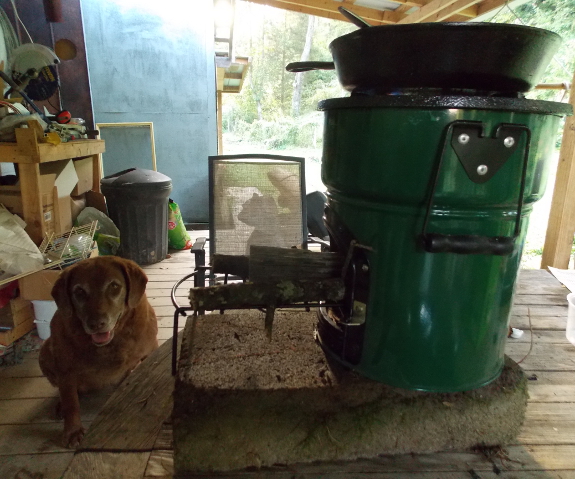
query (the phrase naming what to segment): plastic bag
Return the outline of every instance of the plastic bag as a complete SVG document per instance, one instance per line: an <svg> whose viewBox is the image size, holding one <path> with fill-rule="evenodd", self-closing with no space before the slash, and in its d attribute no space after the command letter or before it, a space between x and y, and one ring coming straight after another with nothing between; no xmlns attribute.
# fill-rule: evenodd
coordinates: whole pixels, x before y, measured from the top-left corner
<svg viewBox="0 0 575 479"><path fill-rule="evenodd" d="M98 253L100 256L111 255L116 255L119 249L120 245L120 237L114 236L104 234L96 233L94 238L97 244L98 248Z"/></svg>
<svg viewBox="0 0 575 479"><path fill-rule="evenodd" d="M44 258L42 254L15 217L2 205L0 205L0 281L19 274L31 272L42 268L44 264Z"/></svg>
<svg viewBox="0 0 575 479"><path fill-rule="evenodd" d="M26 125L28 120L34 120L38 121L43 129L45 129L47 125L40 117L37 113L27 115L23 114L19 115L15 115L11 114L0 119L0 141L12 142L16 141L15 129L22 126Z"/></svg>
<svg viewBox="0 0 575 479"><path fill-rule="evenodd" d="M181 213L178 204L169 199L168 222L168 248L180 250L190 249L192 246L192 242L190 237L187 232L181 216Z"/></svg>
<svg viewBox="0 0 575 479"><path fill-rule="evenodd" d="M90 207L85 207L79 214L76 220L76 225L79 226L92 223L96 219L98 222L97 230L94 236L94 239L98 246L98 252L100 256L109 255L116 255L120 245L120 231L109 217L96 208Z"/></svg>

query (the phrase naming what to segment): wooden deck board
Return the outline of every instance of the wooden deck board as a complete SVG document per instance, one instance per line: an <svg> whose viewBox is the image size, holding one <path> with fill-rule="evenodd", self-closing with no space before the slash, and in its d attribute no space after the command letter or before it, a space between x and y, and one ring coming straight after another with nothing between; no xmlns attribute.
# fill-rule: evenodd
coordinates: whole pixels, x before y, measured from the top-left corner
<svg viewBox="0 0 575 479"><path fill-rule="evenodd" d="M38 398L50 398L58 395L58 390L51 385L45 377L11 377L7 378L2 378L0 390L0 399Z"/></svg>
<svg viewBox="0 0 575 479"><path fill-rule="evenodd" d="M37 423L58 422L62 424L55 414L58 396L50 398L23 398L11 399L0 401L0 425L17 424ZM90 422L94 420L111 394L111 391L98 392L81 398L81 417L83 422Z"/></svg>
<svg viewBox="0 0 575 479"><path fill-rule="evenodd" d="M5 425L0 426L0 462L7 460L3 456L54 452L61 453L70 451L62 446L62 435L63 427L61 422L49 422L45 423L37 423ZM90 423L85 421L84 426L89 427Z"/></svg>
<svg viewBox="0 0 575 479"><path fill-rule="evenodd" d="M60 479L63 472L71 461L74 453L71 451L37 454L32 454L12 455L8 457L0 457L0 478L7 479Z"/></svg>
<svg viewBox="0 0 575 479"><path fill-rule="evenodd" d="M14 378L37 377L42 377L43 375L40 369L37 357L30 357L30 354L27 354L22 363L0 369L0 381L3 385L5 378Z"/></svg>
<svg viewBox="0 0 575 479"><path fill-rule="evenodd" d="M104 452L79 452L74 457L62 478L63 479L86 479L90 478L99 479L142 479L150 456L150 452L126 452L122 453Z"/></svg>
<svg viewBox="0 0 575 479"><path fill-rule="evenodd" d="M172 395L174 380L170 373L171 357L171 341L166 341L139 366L127 378L112 395L91 427L80 446L80 450L135 451L151 451L165 419L171 414L172 404Z"/></svg>
<svg viewBox="0 0 575 479"><path fill-rule="evenodd" d="M567 319L566 315L563 317L532 317L530 322L528 316L512 316L510 319L510 326L527 331L531 328L534 330L540 330L559 331L565 333Z"/></svg>
<svg viewBox="0 0 575 479"><path fill-rule="evenodd" d="M543 370L548 369L556 371L560 370L569 371L575 371L575 348L565 339L565 343L549 345L543 343L541 344L535 342L530 353L521 364L523 368L533 370ZM525 357L529 351L530 343L507 343L506 352L514 361L519 361Z"/></svg>

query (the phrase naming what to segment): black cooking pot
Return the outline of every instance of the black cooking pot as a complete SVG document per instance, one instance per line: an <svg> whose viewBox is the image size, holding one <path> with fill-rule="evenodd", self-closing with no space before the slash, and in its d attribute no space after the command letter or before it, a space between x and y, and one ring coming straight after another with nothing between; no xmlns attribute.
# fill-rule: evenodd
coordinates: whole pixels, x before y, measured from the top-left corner
<svg viewBox="0 0 575 479"><path fill-rule="evenodd" d="M467 89L489 92L511 93L527 91L537 84L561 43L561 37L553 32L537 28L517 25L482 23L423 23L419 24L391 25L364 28L334 39L329 46L334 62L298 62L287 65L287 71L297 72L321 69L335 69L342 86L348 91L375 93L389 93L395 90L416 88Z"/></svg>

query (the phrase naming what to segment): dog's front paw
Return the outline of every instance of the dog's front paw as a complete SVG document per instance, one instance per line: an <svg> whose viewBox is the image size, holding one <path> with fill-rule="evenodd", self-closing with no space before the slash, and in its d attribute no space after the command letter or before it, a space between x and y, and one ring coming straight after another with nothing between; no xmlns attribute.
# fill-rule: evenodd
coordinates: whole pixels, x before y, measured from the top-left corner
<svg viewBox="0 0 575 479"><path fill-rule="evenodd" d="M63 441L64 447L71 448L75 448L79 445L82 440L84 436L86 431L84 427L80 424L69 428L64 430Z"/></svg>
<svg viewBox="0 0 575 479"><path fill-rule="evenodd" d="M63 416L61 401L59 400L56 405L55 408L55 418L58 420L63 420L64 418L64 414Z"/></svg>

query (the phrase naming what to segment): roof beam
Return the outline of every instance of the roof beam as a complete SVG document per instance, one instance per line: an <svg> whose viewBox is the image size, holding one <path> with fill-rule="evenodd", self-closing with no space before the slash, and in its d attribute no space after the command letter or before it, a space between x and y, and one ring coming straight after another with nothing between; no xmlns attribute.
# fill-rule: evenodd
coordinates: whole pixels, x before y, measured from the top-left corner
<svg viewBox="0 0 575 479"><path fill-rule="evenodd" d="M347 21L337 9L343 3L330 0L245 0L254 3L275 7L286 10L339 20ZM394 11L382 11L370 8L358 6L354 4L344 3L347 9L360 16L373 25L390 24L395 24L399 17Z"/></svg>
<svg viewBox="0 0 575 479"><path fill-rule="evenodd" d="M470 20L472 18L476 18L474 17L469 18L471 17L462 16L460 11L460 13L456 15L454 15L444 20L446 22L457 22L461 23L462 22L466 22Z"/></svg>
<svg viewBox="0 0 575 479"><path fill-rule="evenodd" d="M415 23L419 23L424 21L428 21L427 19L442 10L449 7L454 4L458 0L434 0L418 10L408 15L406 15L397 22L398 24Z"/></svg>
<svg viewBox="0 0 575 479"><path fill-rule="evenodd" d="M455 3L431 16L426 19L427 22L439 22L444 21L448 18L459 13L463 10L475 5L482 0L459 0L455 2Z"/></svg>
<svg viewBox="0 0 575 479"><path fill-rule="evenodd" d="M474 18L477 17L478 13L478 8L479 8L477 4L473 5L460 11L458 14L459 15L470 18ZM480 3L479 1L476 3Z"/></svg>
<svg viewBox="0 0 575 479"><path fill-rule="evenodd" d="M397 23L401 24L427 22L440 22L464 11L469 11L468 9L477 5L482 0L433 0L433 1L411 14L403 16Z"/></svg>
<svg viewBox="0 0 575 479"><path fill-rule="evenodd" d="M390 0L400 5L395 11L384 11L356 5L352 0L337 1L333 0L244 0L254 3L271 6L277 8L342 21L348 21L336 10L340 6L344 6L349 10L363 18L374 26L388 24L451 21L462 22L479 17L503 6L507 0ZM404 14L415 6L419 9L408 15Z"/></svg>
<svg viewBox="0 0 575 479"><path fill-rule="evenodd" d="M480 16L485 14L488 13L493 10L501 7L507 3L507 0L484 0L478 7L478 11L477 16Z"/></svg>

